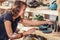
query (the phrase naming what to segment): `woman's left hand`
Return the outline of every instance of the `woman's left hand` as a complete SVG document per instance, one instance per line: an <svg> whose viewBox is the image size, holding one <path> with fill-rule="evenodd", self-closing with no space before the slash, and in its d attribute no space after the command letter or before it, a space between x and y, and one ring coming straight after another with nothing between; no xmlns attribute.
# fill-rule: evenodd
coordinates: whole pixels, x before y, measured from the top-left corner
<svg viewBox="0 0 60 40"><path fill-rule="evenodd" d="M34 28L31 29L25 32L23 32L23 35L32 34L34 32L35 32L36 29Z"/></svg>

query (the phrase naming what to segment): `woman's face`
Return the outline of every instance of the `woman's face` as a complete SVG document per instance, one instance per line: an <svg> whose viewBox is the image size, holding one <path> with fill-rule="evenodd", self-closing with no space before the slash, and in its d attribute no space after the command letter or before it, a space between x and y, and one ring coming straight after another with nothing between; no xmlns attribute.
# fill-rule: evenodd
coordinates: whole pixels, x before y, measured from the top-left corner
<svg viewBox="0 0 60 40"><path fill-rule="evenodd" d="M19 13L16 17L13 18L15 19L19 17L19 16L23 17L24 16L25 8L26 10L26 5L22 5L22 6Z"/></svg>
<svg viewBox="0 0 60 40"><path fill-rule="evenodd" d="M24 15L25 9L26 9L26 5L22 5L22 6L19 13L20 16Z"/></svg>

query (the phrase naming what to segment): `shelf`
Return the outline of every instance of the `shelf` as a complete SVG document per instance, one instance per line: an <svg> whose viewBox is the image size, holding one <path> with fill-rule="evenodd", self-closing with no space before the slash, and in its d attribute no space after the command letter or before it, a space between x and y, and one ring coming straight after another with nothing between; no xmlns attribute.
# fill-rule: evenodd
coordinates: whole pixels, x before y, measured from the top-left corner
<svg viewBox="0 0 60 40"><path fill-rule="evenodd" d="M11 9L11 7L4 6L0 6L0 9Z"/></svg>
<svg viewBox="0 0 60 40"><path fill-rule="evenodd" d="M37 8L27 8L26 11L27 12L39 13L42 14L40 13L44 14L53 15L57 15L58 17L58 11L56 10L51 10L47 7L39 7Z"/></svg>

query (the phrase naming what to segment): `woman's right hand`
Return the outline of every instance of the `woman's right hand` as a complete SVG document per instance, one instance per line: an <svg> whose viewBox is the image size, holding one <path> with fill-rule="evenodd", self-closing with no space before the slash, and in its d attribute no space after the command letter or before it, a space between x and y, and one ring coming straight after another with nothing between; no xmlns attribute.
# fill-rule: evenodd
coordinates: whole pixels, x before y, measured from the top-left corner
<svg viewBox="0 0 60 40"><path fill-rule="evenodd" d="M52 25L54 23L51 21L46 22L50 25Z"/></svg>
<svg viewBox="0 0 60 40"><path fill-rule="evenodd" d="M23 32L23 36L27 35L28 34L33 34L31 33L35 32L36 29L34 28L31 29L25 32Z"/></svg>

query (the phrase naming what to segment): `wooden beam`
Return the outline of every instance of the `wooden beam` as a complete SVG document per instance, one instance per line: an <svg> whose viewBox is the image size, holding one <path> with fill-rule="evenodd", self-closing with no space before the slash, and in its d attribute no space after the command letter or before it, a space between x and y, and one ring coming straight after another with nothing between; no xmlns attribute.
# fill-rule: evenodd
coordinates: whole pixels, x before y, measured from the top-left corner
<svg viewBox="0 0 60 40"><path fill-rule="evenodd" d="M60 0L57 0L58 8L57 8L59 20L58 21L60 24Z"/></svg>

